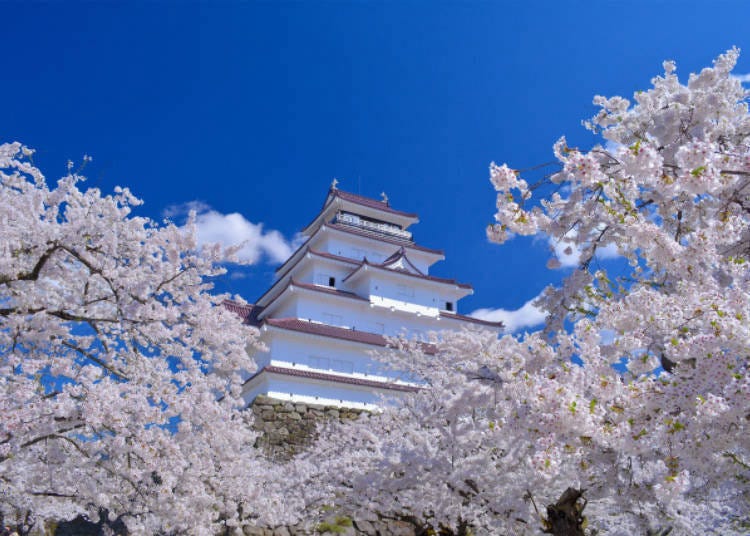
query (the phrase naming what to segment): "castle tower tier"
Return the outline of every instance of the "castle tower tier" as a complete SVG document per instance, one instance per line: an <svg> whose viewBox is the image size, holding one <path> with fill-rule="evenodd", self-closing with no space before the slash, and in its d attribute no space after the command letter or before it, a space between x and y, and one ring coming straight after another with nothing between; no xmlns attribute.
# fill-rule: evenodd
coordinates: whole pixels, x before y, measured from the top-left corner
<svg viewBox="0 0 750 536"><path fill-rule="evenodd" d="M319 213L302 231L308 240L276 270L276 282L253 304L225 303L226 307L241 315L247 323L258 326L265 349L254 354L259 370L245 383L244 396L249 404L258 394L294 402L366 409L372 409L380 403L381 397L418 389L417 385L369 357L371 351L387 347L387 337L400 335L425 340L428 333L459 329L470 322L498 332L503 324L483 321L458 314L458 300L474 292L470 285L429 275L429 267L444 257L444 252L416 245L408 228L419 221L417 215L392 209L386 197L381 201L341 191L333 184ZM426 352L434 350L426 343Z"/></svg>

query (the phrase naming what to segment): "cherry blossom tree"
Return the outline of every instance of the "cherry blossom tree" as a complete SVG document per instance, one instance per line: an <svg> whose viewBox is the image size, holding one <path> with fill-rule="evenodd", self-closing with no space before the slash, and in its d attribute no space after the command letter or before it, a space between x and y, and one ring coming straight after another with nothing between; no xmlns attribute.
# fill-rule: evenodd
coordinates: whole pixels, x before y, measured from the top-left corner
<svg viewBox="0 0 750 536"><path fill-rule="evenodd" d="M634 99L595 97L600 112L586 125L607 141L587 152L569 146L563 137L554 147L559 170L531 185L520 171L492 164L489 177L497 192L496 223L487 228L490 239L501 244L514 235L542 236L581 260L560 288L548 288L538 303L549 313L544 332L499 338L478 333L444 334L437 357L403 341L387 358L398 367L425 380L423 389L380 414L365 418L337 434L349 448L335 463L344 483L335 500L354 512L368 510L461 534L471 527L480 533L625 534L746 534L750 526L750 378L747 371L750 352L750 121L747 92L730 74L739 54L734 48L682 85L671 62L664 62L665 74L652 80L653 88L636 94ZM601 248L615 248L622 259L609 273L596 259Z"/></svg>
<svg viewBox="0 0 750 536"><path fill-rule="evenodd" d="M208 278L221 272L219 250L197 247L192 228L161 225L130 213L140 202L125 188L105 197L95 188L80 190L84 178L72 171L51 188L32 161L32 151L17 143L0 145L0 460L0 512L7 523L20 525L22 531L51 519L69 519L83 512L95 519L100 511L122 519L134 534L151 534L157 531L203 534L283 512L272 479L278 470L255 455L249 412L241 412L241 373L255 368L246 351L257 335L209 294Z"/></svg>

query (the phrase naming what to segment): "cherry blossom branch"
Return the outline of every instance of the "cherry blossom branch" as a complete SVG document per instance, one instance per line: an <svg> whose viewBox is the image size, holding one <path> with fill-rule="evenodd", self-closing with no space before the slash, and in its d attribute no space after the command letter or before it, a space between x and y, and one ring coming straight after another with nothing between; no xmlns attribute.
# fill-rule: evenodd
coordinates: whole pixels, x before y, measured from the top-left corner
<svg viewBox="0 0 750 536"><path fill-rule="evenodd" d="M125 373L114 368L98 358L90 352L87 351L67 341L62 341L61 344L66 347L79 353L85 357L108 371L119 380L124 381L129 381L129 379Z"/></svg>

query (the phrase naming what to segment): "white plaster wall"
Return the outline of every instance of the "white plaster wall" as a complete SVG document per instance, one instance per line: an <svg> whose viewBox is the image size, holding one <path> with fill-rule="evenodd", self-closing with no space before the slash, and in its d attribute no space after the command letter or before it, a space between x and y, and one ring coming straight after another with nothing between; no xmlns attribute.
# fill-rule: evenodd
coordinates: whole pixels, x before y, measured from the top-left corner
<svg viewBox="0 0 750 536"><path fill-rule="evenodd" d="M306 259L302 259L299 263L295 268L293 276L293 280L304 282L308 282L312 283L313 281L314 268L315 268L314 264L310 262Z"/></svg>
<svg viewBox="0 0 750 536"><path fill-rule="evenodd" d="M359 319L362 306L368 307L367 303L345 298L339 298L335 296L327 296L321 293L300 290L294 299L297 304L297 318L319 322L338 327L349 328L354 327Z"/></svg>
<svg viewBox="0 0 750 536"><path fill-rule="evenodd" d="M372 410L382 406L381 396L385 395L389 397L398 396L398 392L378 390L369 387L344 384L332 384L318 380L270 374L267 383L267 395L273 398L295 402L332 406L342 406Z"/></svg>
<svg viewBox="0 0 750 536"><path fill-rule="evenodd" d="M382 277L378 274L373 274L369 279L369 291L371 302L381 306L390 307L395 307L404 311L432 316L436 316L443 300L436 292L434 288L426 287L423 281L408 277L400 277L397 282L390 278Z"/></svg>
<svg viewBox="0 0 750 536"><path fill-rule="evenodd" d="M336 255L358 260L361 260L366 257L370 262L377 263L381 262L398 250L398 246L363 237L353 235L344 237L326 235L322 241L322 248L327 252Z"/></svg>
<svg viewBox="0 0 750 536"><path fill-rule="evenodd" d="M354 267L349 268L331 263L322 263L318 262L313 267L309 279L305 281L307 282L324 286L328 286L328 281L329 277L335 277L335 288L341 288L344 286L342 282L345 277L351 272Z"/></svg>
<svg viewBox="0 0 750 536"><path fill-rule="evenodd" d="M260 375L243 387L243 399L246 405L250 404L259 394L267 394L269 386L266 375Z"/></svg>
<svg viewBox="0 0 750 536"><path fill-rule="evenodd" d="M273 357L271 364L299 368L303 370L313 370L324 372L344 373L365 379L380 380L389 380L398 379L400 375L392 372L388 372L385 366L370 357L369 352L381 350L386 350L375 346L359 344L339 339L331 339L296 333L291 331L273 330L264 337Z"/></svg>
<svg viewBox="0 0 750 536"><path fill-rule="evenodd" d="M441 331L447 329L460 329L463 324L458 321L437 317L433 312L437 309L425 308L428 313L405 311L403 307L391 306L388 302L379 300L372 303L307 292L300 290L294 296L295 309L299 313L296 318L334 325L341 327L392 336L417 332L424 335L431 331ZM273 314L274 317L281 318L282 314Z"/></svg>
<svg viewBox="0 0 750 536"><path fill-rule="evenodd" d="M347 289L352 291L361 296L368 296L371 302L375 305L388 308L393 307L399 310L431 316L437 316L440 310L446 310L446 301L451 301L455 313L457 300L455 296L447 293L440 286L418 279L405 276L391 276L373 271L366 275L358 274L353 283L349 281L346 282Z"/></svg>
<svg viewBox="0 0 750 536"><path fill-rule="evenodd" d="M273 313L273 317L278 318L297 318L301 316L298 309L298 303L296 299L288 299Z"/></svg>
<svg viewBox="0 0 750 536"><path fill-rule="evenodd" d="M265 345L265 350L256 350L250 353L251 356L254 360L257 366L258 370L265 366L269 364L271 360L271 356L272 348L267 342L266 337L265 338L262 333L260 339Z"/></svg>
<svg viewBox="0 0 750 536"><path fill-rule="evenodd" d="M393 309L413 314L417 314L418 313L425 316L437 317L438 313L438 309L404 301L397 299L380 296L372 296L372 303L379 307L389 309Z"/></svg>
<svg viewBox="0 0 750 536"><path fill-rule="evenodd" d="M346 290L354 293L359 296L366 297L370 297L370 287L369 282L366 278L358 277L344 281L342 285L342 290Z"/></svg>

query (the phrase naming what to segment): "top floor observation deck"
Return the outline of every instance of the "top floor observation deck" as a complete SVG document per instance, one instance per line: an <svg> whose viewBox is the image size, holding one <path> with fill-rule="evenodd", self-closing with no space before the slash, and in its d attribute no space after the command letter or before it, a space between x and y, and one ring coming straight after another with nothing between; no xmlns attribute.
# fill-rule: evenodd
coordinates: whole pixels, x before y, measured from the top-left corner
<svg viewBox="0 0 750 536"><path fill-rule="evenodd" d="M392 208L385 193L382 200L377 200L351 193L338 190L334 183L331 187L322 208L317 215L302 231L303 235L312 236L320 226L336 220L340 223L353 225L365 230L379 232L406 240L411 240L411 235L406 229L411 225L419 221L417 215Z"/></svg>
<svg viewBox="0 0 750 536"><path fill-rule="evenodd" d="M412 233L392 223L372 219L348 212L339 211L333 219L333 223L336 223L368 231L383 234L387 236L392 237L411 242L412 240Z"/></svg>

